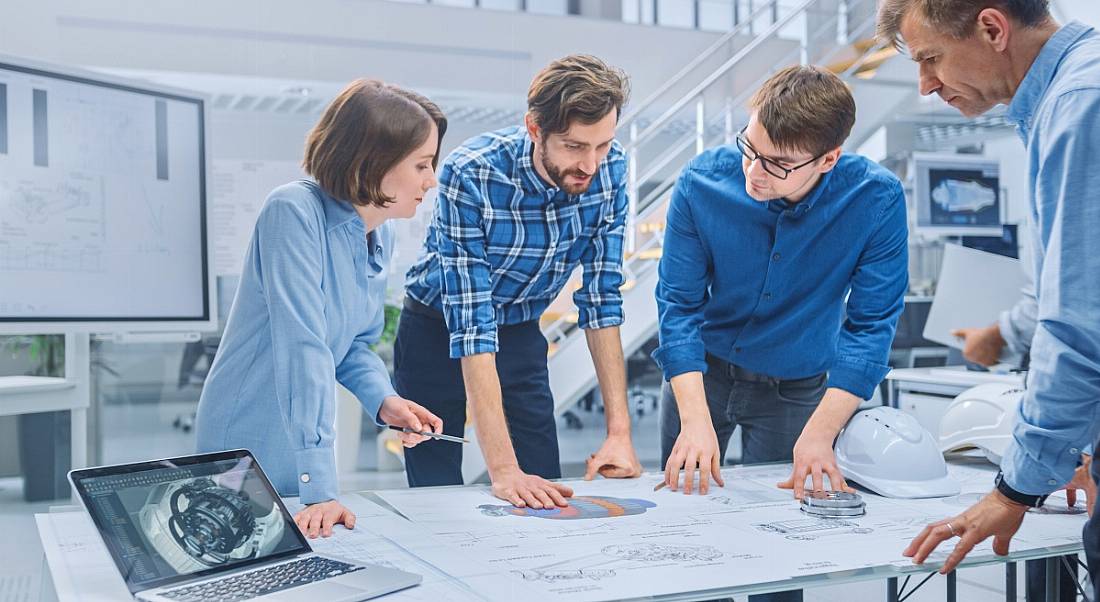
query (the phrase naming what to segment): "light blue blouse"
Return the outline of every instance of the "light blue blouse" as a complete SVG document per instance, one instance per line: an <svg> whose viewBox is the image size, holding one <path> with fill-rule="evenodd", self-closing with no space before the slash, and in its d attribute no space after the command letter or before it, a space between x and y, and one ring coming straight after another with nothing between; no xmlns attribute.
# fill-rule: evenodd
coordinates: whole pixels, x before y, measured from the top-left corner
<svg viewBox="0 0 1100 602"><path fill-rule="evenodd" d="M395 395L386 366L369 346L378 341L384 326L384 295L393 242L392 228L387 222L369 234L352 204L334 199L312 181L297 181L273 190L260 213L244 263L242 276L221 342L201 395L197 419L198 450L202 452L238 448L250 449L278 491L285 496L300 495L304 504L335 499L338 491L334 452L335 385L337 381L354 393L375 422L384 397Z"/></svg>

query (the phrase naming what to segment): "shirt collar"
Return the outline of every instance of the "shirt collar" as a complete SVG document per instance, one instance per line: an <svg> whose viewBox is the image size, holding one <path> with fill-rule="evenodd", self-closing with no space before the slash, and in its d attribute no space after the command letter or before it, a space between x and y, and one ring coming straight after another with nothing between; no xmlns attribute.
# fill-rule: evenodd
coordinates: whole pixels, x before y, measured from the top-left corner
<svg viewBox="0 0 1100 602"><path fill-rule="evenodd" d="M800 217L810 210L823 195L833 174L837 170L835 165L833 169L823 174L820 178L814 185L809 194L800 201L796 203L792 203L784 199L778 199L770 202L768 207L773 207L782 211L790 211L794 217Z"/></svg>
<svg viewBox="0 0 1100 602"><path fill-rule="evenodd" d="M360 229L366 229L354 206L350 202L338 199L328 194L319 184L311 180L309 182L321 200L326 222L326 230L331 230L353 221Z"/></svg>
<svg viewBox="0 0 1100 602"><path fill-rule="evenodd" d="M1044 45L1025 75L1008 107L1006 118L1015 124L1025 138L1029 129L1033 115L1046 92L1062 60L1070 48L1076 41L1093 29L1077 21L1072 21L1059 29Z"/></svg>
<svg viewBox="0 0 1100 602"><path fill-rule="evenodd" d="M516 161L516 170L519 174L524 190L537 195L544 197L549 201L558 197L562 191L559 187L548 185L538 173L534 165L534 143L526 129L521 129L522 133L520 153Z"/></svg>

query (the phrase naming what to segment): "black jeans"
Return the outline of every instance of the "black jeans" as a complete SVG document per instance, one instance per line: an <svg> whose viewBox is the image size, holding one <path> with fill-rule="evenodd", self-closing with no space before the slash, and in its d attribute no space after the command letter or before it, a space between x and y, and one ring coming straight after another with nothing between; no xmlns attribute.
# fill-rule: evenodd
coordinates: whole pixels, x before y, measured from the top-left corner
<svg viewBox="0 0 1100 602"><path fill-rule="evenodd" d="M742 430L742 462L746 464L765 462L791 461L795 443L807 421L816 409L827 388L827 375L823 374L802 379L784 380L749 371L707 354L708 370L703 379L710 415L717 437L723 463L730 438L738 425ZM660 423L662 455L661 468L666 464L680 431L680 419L677 406L669 384L664 383ZM750 602L802 602L802 591L797 590L750 596Z"/></svg>
<svg viewBox="0 0 1100 602"><path fill-rule="evenodd" d="M522 471L550 479L561 477L557 435L547 365L547 343L536 321L498 327L498 350L496 362L503 398L503 407L514 449ZM466 421L466 398L460 360L449 358L449 333L441 313L414 301L406 299L399 323L394 347L395 389L399 395L422 405L442 419L445 434L462 436ZM462 484L462 445L446 441L430 440L404 450L407 479L410 487Z"/></svg>

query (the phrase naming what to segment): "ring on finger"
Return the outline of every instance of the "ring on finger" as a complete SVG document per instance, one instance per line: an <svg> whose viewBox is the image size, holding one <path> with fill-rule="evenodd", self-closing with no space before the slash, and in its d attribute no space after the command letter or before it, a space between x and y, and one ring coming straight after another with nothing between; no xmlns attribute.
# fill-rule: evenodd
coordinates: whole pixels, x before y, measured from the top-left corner
<svg viewBox="0 0 1100 602"><path fill-rule="evenodd" d="M950 532L952 537L956 537L959 536L952 524L949 522L945 523Z"/></svg>

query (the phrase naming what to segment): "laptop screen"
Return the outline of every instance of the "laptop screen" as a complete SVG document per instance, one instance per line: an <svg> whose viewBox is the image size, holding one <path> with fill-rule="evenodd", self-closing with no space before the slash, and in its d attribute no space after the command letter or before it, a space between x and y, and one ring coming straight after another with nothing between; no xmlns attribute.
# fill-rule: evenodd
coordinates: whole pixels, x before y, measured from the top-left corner
<svg viewBox="0 0 1100 602"><path fill-rule="evenodd" d="M241 450L135 464L73 471L72 480L132 593L248 565L310 551L309 547L250 452Z"/></svg>

